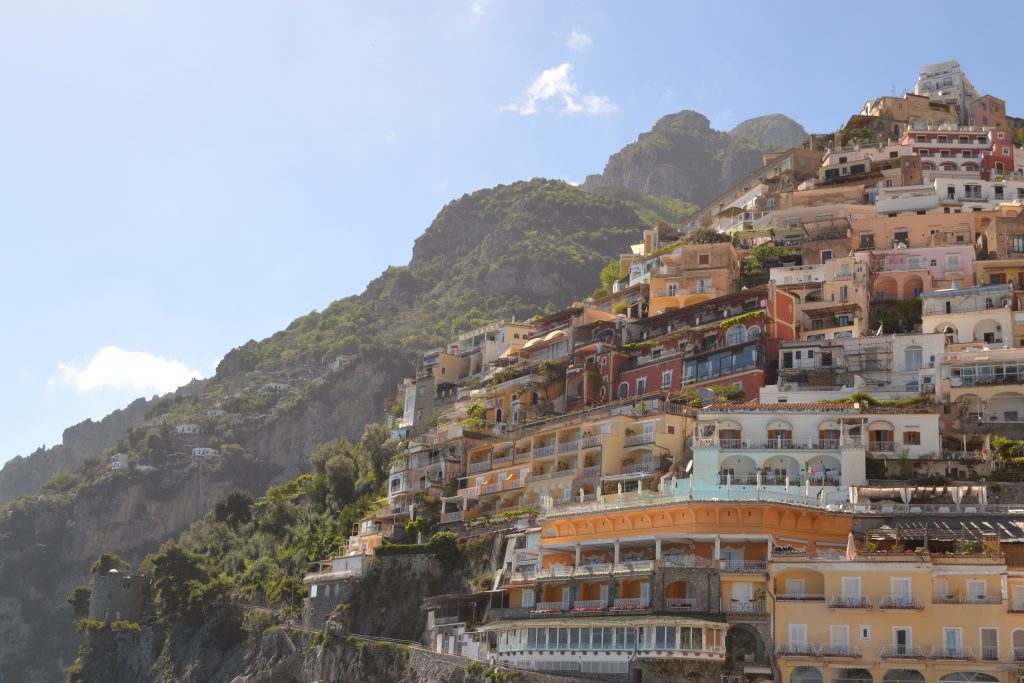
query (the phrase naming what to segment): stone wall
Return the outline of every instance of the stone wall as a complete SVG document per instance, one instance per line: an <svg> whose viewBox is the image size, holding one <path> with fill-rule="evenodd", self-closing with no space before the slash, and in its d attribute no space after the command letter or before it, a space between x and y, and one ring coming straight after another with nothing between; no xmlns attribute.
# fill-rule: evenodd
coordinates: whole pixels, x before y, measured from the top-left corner
<svg viewBox="0 0 1024 683"><path fill-rule="evenodd" d="M327 618L338 605L348 602L359 588L360 579L354 578L346 578L317 584L317 597L306 597L303 606L303 612L302 617L303 625L309 628L321 628Z"/></svg>
<svg viewBox="0 0 1024 683"><path fill-rule="evenodd" d="M139 622L144 612L149 585L148 577L143 575L135 576L113 572L94 575L89 607L89 618L108 622L120 620Z"/></svg>

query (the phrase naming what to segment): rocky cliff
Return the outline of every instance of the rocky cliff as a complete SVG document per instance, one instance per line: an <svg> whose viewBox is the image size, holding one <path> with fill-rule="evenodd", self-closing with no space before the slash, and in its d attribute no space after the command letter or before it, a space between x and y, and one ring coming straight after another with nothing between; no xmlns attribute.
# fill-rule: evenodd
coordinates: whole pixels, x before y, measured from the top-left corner
<svg viewBox="0 0 1024 683"><path fill-rule="evenodd" d="M787 117L777 114L744 121L728 133L712 130L709 120L700 113L686 110L661 118L650 131L640 135L637 140L611 156L602 174L588 176L583 186L587 190L601 192L620 187L647 194L681 199L698 204L705 203L761 165L763 152L801 144L807 135L801 126Z"/></svg>

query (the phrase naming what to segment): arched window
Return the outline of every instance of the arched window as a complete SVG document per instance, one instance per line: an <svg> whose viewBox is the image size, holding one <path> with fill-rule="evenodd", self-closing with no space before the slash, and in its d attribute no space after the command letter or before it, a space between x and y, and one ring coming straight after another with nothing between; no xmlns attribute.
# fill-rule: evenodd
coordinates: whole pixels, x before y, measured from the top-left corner
<svg viewBox="0 0 1024 683"><path fill-rule="evenodd" d="M746 329L746 336L747 340L754 340L759 338L761 334L761 329L758 325L754 325Z"/></svg>
<svg viewBox="0 0 1024 683"><path fill-rule="evenodd" d="M962 683L966 682L979 683L998 683L999 679L987 673L966 671L968 672L956 672L942 676L939 680L940 683Z"/></svg>
<svg viewBox="0 0 1024 683"><path fill-rule="evenodd" d="M823 677L820 671L816 667L802 666L795 669L790 676L790 683L822 683Z"/></svg>
<svg viewBox="0 0 1024 683"><path fill-rule="evenodd" d="M906 346L905 353L905 371L913 371L920 370L922 367L923 351L921 346Z"/></svg>
<svg viewBox="0 0 1024 683"><path fill-rule="evenodd" d="M621 382L618 387L617 398L622 399L627 398L629 394L629 382Z"/></svg>
<svg viewBox="0 0 1024 683"><path fill-rule="evenodd" d="M743 325L736 324L728 329L727 336L727 345L733 345L738 344L743 342L745 337L745 329Z"/></svg>

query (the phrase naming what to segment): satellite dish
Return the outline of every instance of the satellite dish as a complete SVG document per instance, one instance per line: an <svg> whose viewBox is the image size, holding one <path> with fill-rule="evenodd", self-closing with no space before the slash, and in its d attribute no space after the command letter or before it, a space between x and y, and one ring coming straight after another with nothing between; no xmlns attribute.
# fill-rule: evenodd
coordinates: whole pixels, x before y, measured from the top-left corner
<svg viewBox="0 0 1024 683"><path fill-rule="evenodd" d="M687 464L685 468L685 472L687 473L691 473L693 465L693 461L692 460L687 463Z"/></svg>

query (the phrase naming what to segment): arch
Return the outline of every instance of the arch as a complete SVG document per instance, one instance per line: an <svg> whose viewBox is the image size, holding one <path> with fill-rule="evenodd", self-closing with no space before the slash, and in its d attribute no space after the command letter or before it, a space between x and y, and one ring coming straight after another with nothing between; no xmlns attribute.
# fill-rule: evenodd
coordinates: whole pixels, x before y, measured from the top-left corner
<svg viewBox="0 0 1024 683"><path fill-rule="evenodd" d="M621 382L618 387L617 398L622 399L626 399L629 395L629 382Z"/></svg>
<svg viewBox="0 0 1024 683"><path fill-rule="evenodd" d="M725 334L725 343L731 346L734 344L742 344L747 337L747 329L741 325L732 325Z"/></svg>
<svg viewBox="0 0 1024 683"><path fill-rule="evenodd" d="M818 302L823 301L823 294L821 290L812 290L806 294L805 302Z"/></svg>
<svg viewBox="0 0 1024 683"><path fill-rule="evenodd" d="M927 162L922 162L921 167L923 171L931 171L935 170L935 168L934 164Z"/></svg>
<svg viewBox="0 0 1024 683"><path fill-rule="evenodd" d="M935 326L933 332L945 334L947 343L958 343L958 336L959 334L956 326L951 323L945 322L941 322Z"/></svg>
<svg viewBox="0 0 1024 683"><path fill-rule="evenodd" d="M923 368L923 348L919 345L910 345L904 348L904 366L906 371L915 371Z"/></svg>
<svg viewBox="0 0 1024 683"><path fill-rule="evenodd" d="M752 661L762 661L766 659L764 642L759 632L749 624L737 624L730 627L726 634L726 651L730 659L737 662Z"/></svg>
<svg viewBox="0 0 1024 683"><path fill-rule="evenodd" d="M495 423L503 423L503 409L499 407L496 409L495 416Z"/></svg>
<svg viewBox="0 0 1024 683"><path fill-rule="evenodd" d="M840 460L830 455L821 454L813 457L807 461L808 467L808 475L812 470L816 470L811 481L817 480L834 479L838 478L841 468Z"/></svg>
<svg viewBox="0 0 1024 683"><path fill-rule="evenodd" d="M684 600L689 598L690 594L690 584L684 580L676 580L667 585L665 589L665 598L669 600Z"/></svg>
<svg viewBox="0 0 1024 683"><path fill-rule="evenodd" d="M964 163L961 168L964 171L978 171L979 169L977 163Z"/></svg>
<svg viewBox="0 0 1024 683"><path fill-rule="evenodd" d="M786 476L790 476L792 486L799 486L798 476L800 472L800 464L794 457L787 455L780 454L774 455L764 461L763 468L764 475L763 480L765 484L772 485L784 485Z"/></svg>
<svg viewBox="0 0 1024 683"><path fill-rule="evenodd" d="M867 431L869 432L878 430L879 431L894 431L895 427L892 423L885 420L874 420L868 424Z"/></svg>
<svg viewBox="0 0 1024 683"><path fill-rule="evenodd" d="M906 278L903 285L903 299L911 299L916 298L922 294L925 290L923 281L921 277L914 275Z"/></svg>
<svg viewBox="0 0 1024 683"><path fill-rule="evenodd" d="M917 670L907 669L890 669L883 675L882 683L925 683L925 678L923 674Z"/></svg>
<svg viewBox="0 0 1024 683"><path fill-rule="evenodd" d="M870 672L862 668L851 668L849 669L842 669L833 676L832 683L873 683L873 678Z"/></svg>
<svg viewBox="0 0 1024 683"><path fill-rule="evenodd" d="M878 276L873 285L873 292L876 300L883 301L887 301L899 299L899 292L896 280L890 276Z"/></svg>
<svg viewBox="0 0 1024 683"><path fill-rule="evenodd" d="M778 430L785 432L789 432L793 431L793 426L784 420L773 420L768 423L768 431Z"/></svg>
<svg viewBox="0 0 1024 683"><path fill-rule="evenodd" d="M967 671L965 672L956 672L945 675L939 679L939 683L959 683L963 682L986 683L999 683L999 679L989 674L980 672Z"/></svg>
<svg viewBox="0 0 1024 683"><path fill-rule="evenodd" d="M746 334L748 341L759 339L761 335L761 330L760 326L756 325L752 325L747 328Z"/></svg>
<svg viewBox="0 0 1024 683"><path fill-rule="evenodd" d="M790 683L823 683L823 678L822 674L816 667L806 666L802 666L795 669L790 676Z"/></svg>
<svg viewBox="0 0 1024 683"><path fill-rule="evenodd" d="M975 324L973 332L973 341L1000 342L1003 340L1003 331L1001 325L998 321L991 319L983 319Z"/></svg>
<svg viewBox="0 0 1024 683"><path fill-rule="evenodd" d="M751 457L744 455L733 455L731 454L721 460L721 468L724 470L732 470L733 478L743 475L752 476L756 473L757 466L755 462Z"/></svg>

